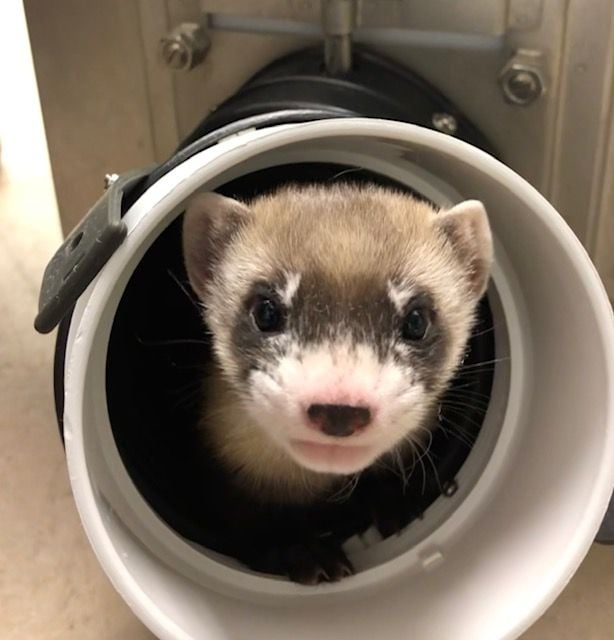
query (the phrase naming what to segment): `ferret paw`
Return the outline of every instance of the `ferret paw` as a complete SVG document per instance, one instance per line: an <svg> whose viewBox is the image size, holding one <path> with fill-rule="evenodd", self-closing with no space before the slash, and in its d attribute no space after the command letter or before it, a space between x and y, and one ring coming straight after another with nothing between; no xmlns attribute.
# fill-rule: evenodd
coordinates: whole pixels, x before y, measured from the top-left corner
<svg viewBox="0 0 614 640"><path fill-rule="evenodd" d="M308 543L299 543L279 548L271 552L271 558L277 569L276 573L283 573L292 581L301 584L313 586L325 582L335 582L354 574L354 569L340 546L319 540Z"/></svg>
<svg viewBox="0 0 614 640"><path fill-rule="evenodd" d="M321 541L316 541L309 544L302 544L294 545L285 550L285 555L287 574L292 581L307 585L314 585L324 582L335 582L354 573L354 569L341 548Z"/></svg>

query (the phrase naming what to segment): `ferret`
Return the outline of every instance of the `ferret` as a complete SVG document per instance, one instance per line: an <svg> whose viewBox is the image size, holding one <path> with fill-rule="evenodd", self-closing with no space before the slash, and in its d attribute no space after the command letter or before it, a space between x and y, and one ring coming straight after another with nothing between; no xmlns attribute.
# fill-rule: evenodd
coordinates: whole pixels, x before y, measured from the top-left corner
<svg viewBox="0 0 614 640"><path fill-rule="evenodd" d="M208 476L209 494L225 484L224 503L211 508L210 526L218 527L210 546L235 557L255 570L284 575L305 585L338 580L354 572L340 545L351 530L376 525L386 536L402 528L413 507L386 474L386 461L408 458L413 444L431 430L439 401L459 366L475 320L476 305L486 291L494 250L484 204L470 199L443 211L402 191L373 184L287 185L245 203L214 193L199 193L189 202L184 216L182 237L185 266L190 283L201 304L204 325L212 335L214 359L204 383L200 440L218 472ZM349 485L352 499L338 499Z"/></svg>

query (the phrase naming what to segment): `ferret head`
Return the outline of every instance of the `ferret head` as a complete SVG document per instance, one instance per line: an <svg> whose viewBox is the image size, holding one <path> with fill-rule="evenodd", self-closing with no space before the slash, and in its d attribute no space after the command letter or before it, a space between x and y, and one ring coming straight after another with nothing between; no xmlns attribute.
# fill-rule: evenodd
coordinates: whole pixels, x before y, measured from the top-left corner
<svg viewBox="0 0 614 640"><path fill-rule="evenodd" d="M374 186L335 186L287 187L246 204L212 193L198 194L188 206L183 229L184 255L190 282L202 302L207 324L213 334L215 354L222 374L238 394L253 423L274 446L281 447L298 465L316 472L347 474L358 472L423 430L434 407L458 366L471 330L476 304L485 291L492 259L492 242L485 209L479 201L466 201L442 212L405 194Z"/></svg>

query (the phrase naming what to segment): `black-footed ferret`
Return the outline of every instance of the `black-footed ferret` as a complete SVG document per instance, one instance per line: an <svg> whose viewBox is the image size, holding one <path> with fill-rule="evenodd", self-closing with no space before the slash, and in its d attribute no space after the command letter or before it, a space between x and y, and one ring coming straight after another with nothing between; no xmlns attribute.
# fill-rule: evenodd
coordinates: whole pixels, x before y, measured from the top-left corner
<svg viewBox="0 0 614 640"><path fill-rule="evenodd" d="M352 526L366 528L374 523L387 535L403 526L399 502L380 468L389 456L403 456L411 441L430 429L438 402L458 367L474 322L476 306L487 286L493 251L486 211L479 201L466 201L441 212L407 194L375 185L289 186L244 204L214 193L197 194L189 204L183 223L184 258L190 283L202 303L204 319L213 337L215 364L205 385L201 428L203 444L217 464L219 473L207 479L215 496L224 483L223 499L211 505L212 547L234 556L256 570L286 575L296 581L310 584L338 579L353 572L340 546ZM335 499L350 479L353 483L352 500Z"/></svg>

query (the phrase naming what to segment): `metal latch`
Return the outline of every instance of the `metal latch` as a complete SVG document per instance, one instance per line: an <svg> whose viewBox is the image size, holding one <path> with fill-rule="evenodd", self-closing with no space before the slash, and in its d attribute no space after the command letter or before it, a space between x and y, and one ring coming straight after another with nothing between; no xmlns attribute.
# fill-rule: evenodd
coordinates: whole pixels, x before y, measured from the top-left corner
<svg viewBox="0 0 614 640"><path fill-rule="evenodd" d="M48 265L44 273L39 300L38 314L34 323L35 329L41 333L48 333L55 328L126 237L127 229L122 219L124 196L149 174L151 168L124 173L111 183L105 192L75 229L69 234Z"/></svg>

